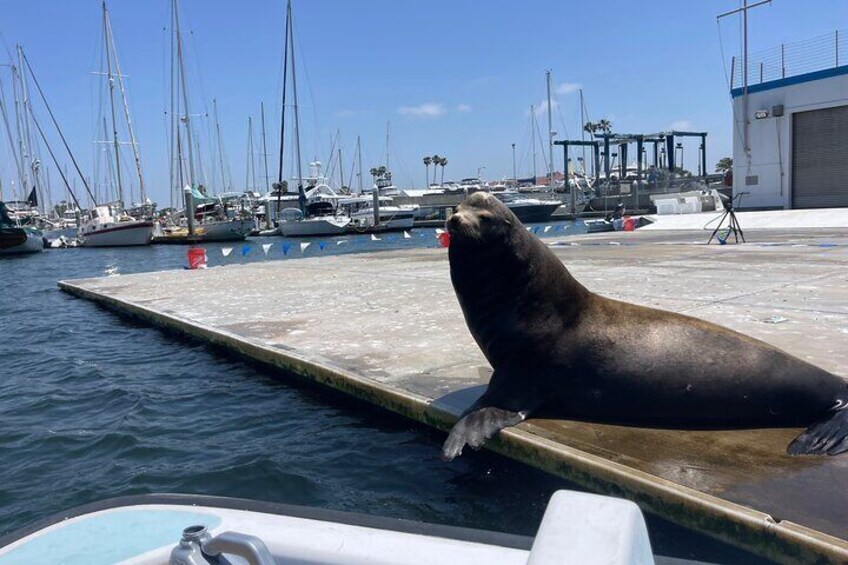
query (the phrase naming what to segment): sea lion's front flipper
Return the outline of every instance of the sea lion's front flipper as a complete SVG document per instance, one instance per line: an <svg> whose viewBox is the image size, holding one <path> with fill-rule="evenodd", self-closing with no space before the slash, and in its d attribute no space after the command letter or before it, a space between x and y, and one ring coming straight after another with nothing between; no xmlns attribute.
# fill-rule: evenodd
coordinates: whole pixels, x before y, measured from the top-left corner
<svg viewBox="0 0 848 565"><path fill-rule="evenodd" d="M826 418L815 423L809 427L800 435L791 442L786 451L791 455L836 455L848 452L848 400L839 400L837 404L828 414Z"/></svg>
<svg viewBox="0 0 848 565"><path fill-rule="evenodd" d="M499 431L504 428L513 426L523 421L528 416L526 411L515 412L492 406L484 406L471 410L455 424L443 446L442 453L442 459L451 460L461 454L463 449L466 444L476 449L482 446L484 442L493 436Z"/></svg>

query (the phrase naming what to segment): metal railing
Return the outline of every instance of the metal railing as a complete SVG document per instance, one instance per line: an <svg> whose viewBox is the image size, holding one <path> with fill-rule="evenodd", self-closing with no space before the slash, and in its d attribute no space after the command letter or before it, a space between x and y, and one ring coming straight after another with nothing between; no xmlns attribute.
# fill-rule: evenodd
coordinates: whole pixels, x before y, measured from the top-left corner
<svg viewBox="0 0 848 565"><path fill-rule="evenodd" d="M762 51L749 54L748 61L748 82L749 86L837 67L848 64L848 30L836 30L836 31L809 39L785 44ZM733 57L731 68L731 89L743 88L743 62L739 57Z"/></svg>

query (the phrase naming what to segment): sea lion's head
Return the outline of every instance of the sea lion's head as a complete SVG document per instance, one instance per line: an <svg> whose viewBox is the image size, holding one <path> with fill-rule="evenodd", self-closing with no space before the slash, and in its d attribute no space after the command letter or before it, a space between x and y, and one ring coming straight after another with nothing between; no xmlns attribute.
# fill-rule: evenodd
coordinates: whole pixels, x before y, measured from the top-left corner
<svg viewBox="0 0 848 565"><path fill-rule="evenodd" d="M500 200L488 193L478 192L473 194L463 201L446 223L446 228L450 235L450 246L467 246L494 245L507 243L514 231L515 226L520 224L517 218Z"/></svg>

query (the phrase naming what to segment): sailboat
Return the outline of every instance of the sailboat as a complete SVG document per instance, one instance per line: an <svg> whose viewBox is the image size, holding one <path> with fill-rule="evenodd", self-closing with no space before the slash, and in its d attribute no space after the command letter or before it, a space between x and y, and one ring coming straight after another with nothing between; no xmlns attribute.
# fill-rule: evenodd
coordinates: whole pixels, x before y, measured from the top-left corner
<svg viewBox="0 0 848 565"><path fill-rule="evenodd" d="M138 246L151 244L154 223L151 218L137 218L130 215L124 210L124 198L121 174L121 161L119 149L118 128L115 104L115 86L120 84L120 92L124 107L127 125L134 151L142 199L144 199L144 187L140 163L126 100L125 91L115 48L108 11L104 0L102 4L105 62L111 114L113 154L115 162L115 178L118 195L118 200L114 202L98 205L89 214L84 217L78 232L83 247Z"/></svg>
<svg viewBox="0 0 848 565"><path fill-rule="evenodd" d="M19 225L11 219L6 206L4 202L0 201L0 255L11 255L33 253L41 252L44 247L43 237L40 231L32 227L24 227Z"/></svg>
<svg viewBox="0 0 848 565"><path fill-rule="evenodd" d="M228 201L220 197L207 196L199 181L201 175L196 175L194 152L199 146L193 136L189 99L186 89L186 76L183 57L183 49L178 4L178 0L173 0L171 14L174 37L175 62L172 75L172 96L171 150L178 164L176 172L172 169L172 187L175 180L182 189L185 208L181 215L169 218L167 225L158 226L153 243L193 244L214 241L243 241L253 230L255 226L252 213L238 206L230 206ZM183 147L186 147L187 167L183 167ZM184 133L180 131L182 125Z"/></svg>
<svg viewBox="0 0 848 565"><path fill-rule="evenodd" d="M282 178L286 105L286 69L290 60L292 84L295 153L298 189L297 193L299 208L293 209L284 209L277 227L278 234L285 236L310 236L333 235L345 233L352 220L349 216L338 214L334 206L329 202L320 200L310 203L305 192L301 163L295 60L291 0L287 5L284 57L280 157L277 186L278 194L278 212L280 209L279 200L281 200L284 183ZM316 183L318 177L316 172Z"/></svg>

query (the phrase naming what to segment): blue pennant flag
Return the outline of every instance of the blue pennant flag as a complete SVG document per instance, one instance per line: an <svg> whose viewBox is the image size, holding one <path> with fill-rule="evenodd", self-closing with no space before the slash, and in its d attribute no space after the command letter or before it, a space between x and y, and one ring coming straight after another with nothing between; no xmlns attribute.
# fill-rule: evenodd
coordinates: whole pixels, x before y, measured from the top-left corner
<svg viewBox="0 0 848 565"><path fill-rule="evenodd" d="M533 228L533 232L534 234L538 234L540 227L537 226Z"/></svg>
<svg viewBox="0 0 848 565"><path fill-rule="evenodd" d="M319 242L319 246L320 250L324 250L325 246L326 248L326 243L324 242Z"/></svg>
<svg viewBox="0 0 848 565"><path fill-rule="evenodd" d="M251 246L249 245L244 245L241 250L242 252L242 256L246 256L250 251L251 250Z"/></svg>
<svg viewBox="0 0 848 565"><path fill-rule="evenodd" d="M286 243L282 245L282 250L285 256L287 254L291 247L291 244L287 243Z"/></svg>

